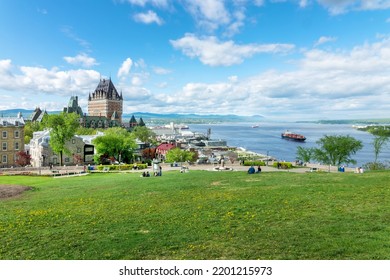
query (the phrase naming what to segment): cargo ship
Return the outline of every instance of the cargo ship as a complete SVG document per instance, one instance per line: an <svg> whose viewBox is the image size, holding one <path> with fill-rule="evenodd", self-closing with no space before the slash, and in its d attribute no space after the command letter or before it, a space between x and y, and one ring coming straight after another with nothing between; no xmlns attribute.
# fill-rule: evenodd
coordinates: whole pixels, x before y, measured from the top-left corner
<svg viewBox="0 0 390 280"><path fill-rule="evenodd" d="M302 142L306 140L306 137L300 134L294 133L287 130L288 131L286 131L280 135L284 139L298 141Z"/></svg>

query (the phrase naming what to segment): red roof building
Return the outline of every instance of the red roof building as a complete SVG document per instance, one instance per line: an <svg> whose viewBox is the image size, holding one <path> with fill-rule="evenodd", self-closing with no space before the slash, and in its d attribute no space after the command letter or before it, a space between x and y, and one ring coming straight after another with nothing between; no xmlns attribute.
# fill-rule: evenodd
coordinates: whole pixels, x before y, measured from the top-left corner
<svg viewBox="0 0 390 280"><path fill-rule="evenodd" d="M156 158L162 161L163 160L165 160L165 157L168 151L174 148L176 148L176 146L175 144L167 143L161 143L156 149Z"/></svg>

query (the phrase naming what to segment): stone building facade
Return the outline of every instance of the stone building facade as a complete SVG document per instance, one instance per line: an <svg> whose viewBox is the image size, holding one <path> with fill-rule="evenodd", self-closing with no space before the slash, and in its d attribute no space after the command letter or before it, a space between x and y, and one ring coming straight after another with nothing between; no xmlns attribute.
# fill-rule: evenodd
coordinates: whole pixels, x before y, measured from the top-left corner
<svg viewBox="0 0 390 280"><path fill-rule="evenodd" d="M14 166L17 159L17 153L24 150L24 127L25 123L23 117L19 114L18 117L0 117L0 130L1 134L0 139L1 143L0 150L0 167L9 167Z"/></svg>
<svg viewBox="0 0 390 280"><path fill-rule="evenodd" d="M50 133L49 129L44 131L33 132L33 138L30 142L30 147L31 163L33 167L39 167L52 165L56 166L60 164L61 160L60 155L54 152L50 146ZM93 163L94 146L90 144L94 138L99 135L89 136L80 136L74 135L70 140L66 141L65 145L70 154L63 153L63 157L62 160L64 165L88 164Z"/></svg>
<svg viewBox="0 0 390 280"><path fill-rule="evenodd" d="M112 79L101 79L97 87L94 92L89 94L88 103L88 117L104 117L109 120L113 120L118 121L120 125L122 123L123 105L123 98L121 93L119 94L111 80Z"/></svg>

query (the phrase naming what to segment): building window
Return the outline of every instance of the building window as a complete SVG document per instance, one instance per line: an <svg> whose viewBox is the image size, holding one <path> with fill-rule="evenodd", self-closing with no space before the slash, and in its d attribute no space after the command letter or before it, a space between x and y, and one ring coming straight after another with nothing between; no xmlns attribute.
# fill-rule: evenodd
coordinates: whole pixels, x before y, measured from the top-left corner
<svg viewBox="0 0 390 280"><path fill-rule="evenodd" d="M7 155L2 155L2 163L7 163L8 162L7 157Z"/></svg>
<svg viewBox="0 0 390 280"><path fill-rule="evenodd" d="M2 138L7 138L7 131L3 131L2 134Z"/></svg>
<svg viewBox="0 0 390 280"><path fill-rule="evenodd" d="M65 160L66 163L69 163L70 161L69 157L66 157Z"/></svg>
<svg viewBox="0 0 390 280"><path fill-rule="evenodd" d="M75 144L75 139L72 139L72 144Z"/></svg>
<svg viewBox="0 0 390 280"><path fill-rule="evenodd" d="M2 145L2 149L3 151L7 151L7 142L3 142Z"/></svg>
<svg viewBox="0 0 390 280"><path fill-rule="evenodd" d="M81 148L79 146L77 149L77 153L81 153Z"/></svg>
<svg viewBox="0 0 390 280"><path fill-rule="evenodd" d="M15 142L15 150L19 150L19 142Z"/></svg>
<svg viewBox="0 0 390 280"><path fill-rule="evenodd" d="M19 125L19 121L15 121L15 126L18 127Z"/></svg>
<svg viewBox="0 0 390 280"><path fill-rule="evenodd" d="M20 133L17 129L14 133L14 137L17 138L21 137L20 136Z"/></svg>

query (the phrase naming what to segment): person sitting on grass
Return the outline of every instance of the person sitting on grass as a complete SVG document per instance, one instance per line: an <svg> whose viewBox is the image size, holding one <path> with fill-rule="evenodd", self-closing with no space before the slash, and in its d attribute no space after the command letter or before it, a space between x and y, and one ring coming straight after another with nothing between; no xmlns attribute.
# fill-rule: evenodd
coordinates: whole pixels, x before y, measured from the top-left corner
<svg viewBox="0 0 390 280"><path fill-rule="evenodd" d="M248 170L248 174L254 174L255 172L255 170L253 166L251 166Z"/></svg>

